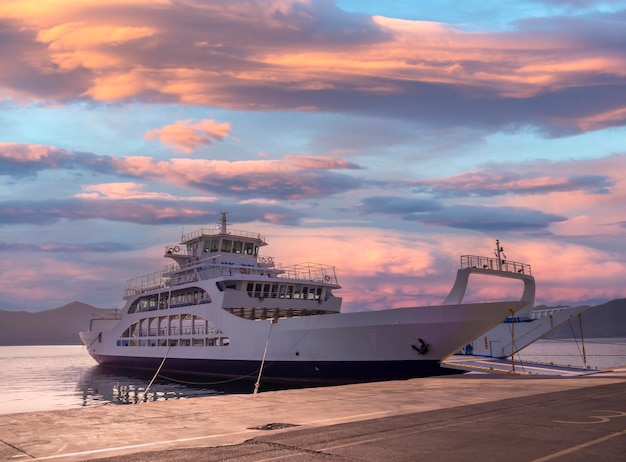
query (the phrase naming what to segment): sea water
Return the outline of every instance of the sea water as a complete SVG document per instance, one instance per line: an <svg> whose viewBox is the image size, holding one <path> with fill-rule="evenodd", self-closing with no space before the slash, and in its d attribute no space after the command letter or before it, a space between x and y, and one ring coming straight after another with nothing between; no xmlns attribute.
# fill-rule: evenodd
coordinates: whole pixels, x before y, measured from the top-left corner
<svg viewBox="0 0 626 462"><path fill-rule="evenodd" d="M139 404L148 401L192 398L196 396L208 396L237 393L252 393L255 385L248 380L216 380L197 378L185 381L171 377L158 377L148 389L153 377L149 374L134 374L118 370L111 370L96 365L83 346L73 345L69 346L0 346L0 414L8 414L26 412L121 404ZM530 361L602 369L626 366L626 338L613 339L588 339L583 343L579 340L539 340L516 354L515 361Z"/></svg>
<svg viewBox="0 0 626 462"><path fill-rule="evenodd" d="M515 360L545 363L598 370L615 368L626 365L626 338L592 338L583 340L579 339L540 339L523 349L515 355Z"/></svg>
<svg viewBox="0 0 626 462"><path fill-rule="evenodd" d="M157 377L148 389L154 375L99 367L89 355L82 345L56 346L0 346L0 415L4 414L116 404L130 404L158 400L183 399L198 396L207 396L237 393L251 393L254 388L254 383L232 380L216 380L196 378L185 381L180 378Z"/></svg>

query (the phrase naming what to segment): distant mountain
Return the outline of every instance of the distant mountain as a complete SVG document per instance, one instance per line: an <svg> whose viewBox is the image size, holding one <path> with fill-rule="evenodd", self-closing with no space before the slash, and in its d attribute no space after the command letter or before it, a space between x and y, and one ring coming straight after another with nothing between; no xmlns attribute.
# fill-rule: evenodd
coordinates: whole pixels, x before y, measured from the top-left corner
<svg viewBox="0 0 626 462"><path fill-rule="evenodd" d="M585 338L605 338L626 337L626 299L616 299L601 305L595 306L589 309L581 314L582 322L582 330ZM580 324L577 318L567 323L567 322L555 329L543 338L554 338L552 339L581 337L580 328Z"/></svg>
<svg viewBox="0 0 626 462"><path fill-rule="evenodd" d="M114 309L99 309L90 305L75 301L58 308L39 312L0 310L0 345L63 345L80 344L79 331L88 330L90 318L99 317L113 314Z"/></svg>

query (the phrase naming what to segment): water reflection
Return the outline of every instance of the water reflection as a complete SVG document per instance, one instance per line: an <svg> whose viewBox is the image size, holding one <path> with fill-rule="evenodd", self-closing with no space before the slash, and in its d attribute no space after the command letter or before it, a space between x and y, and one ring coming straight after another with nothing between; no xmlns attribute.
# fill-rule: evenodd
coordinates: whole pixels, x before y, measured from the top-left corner
<svg viewBox="0 0 626 462"><path fill-rule="evenodd" d="M93 366L84 372L77 386L77 390L82 396L81 406L87 406L109 404L135 404L143 402L190 398L194 397L241 393L253 393L253 384L247 380L212 382L200 382L198 377L177 376L173 377L157 377L148 390L149 384L153 377L147 374L123 369L106 368L99 366Z"/></svg>

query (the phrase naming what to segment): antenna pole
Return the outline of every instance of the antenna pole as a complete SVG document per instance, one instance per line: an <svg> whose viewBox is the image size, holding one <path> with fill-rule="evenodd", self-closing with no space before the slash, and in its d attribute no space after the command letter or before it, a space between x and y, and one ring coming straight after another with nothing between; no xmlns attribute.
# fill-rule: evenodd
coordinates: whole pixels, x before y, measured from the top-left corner
<svg viewBox="0 0 626 462"><path fill-rule="evenodd" d="M220 231L223 234L227 234L227 212L221 212Z"/></svg>
<svg viewBox="0 0 626 462"><path fill-rule="evenodd" d="M496 250L497 262L497 266L498 270L502 271L502 263L501 252L503 249L501 248L499 240L496 240Z"/></svg>

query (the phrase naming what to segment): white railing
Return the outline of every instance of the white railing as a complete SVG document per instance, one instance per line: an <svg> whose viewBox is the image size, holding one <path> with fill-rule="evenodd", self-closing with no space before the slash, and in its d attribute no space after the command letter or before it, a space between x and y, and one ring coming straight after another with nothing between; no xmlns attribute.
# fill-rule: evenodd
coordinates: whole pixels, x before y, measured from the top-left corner
<svg viewBox="0 0 626 462"><path fill-rule="evenodd" d="M202 228L199 229L181 236L181 243L184 243L193 239L203 236L210 236L223 234L220 229ZM265 242L265 238L261 234L245 231L232 229L228 229L226 235L258 239Z"/></svg>
<svg viewBox="0 0 626 462"><path fill-rule="evenodd" d="M531 275L531 266L527 264L512 261L504 259L499 261L498 259L489 257L468 255L464 255L460 257L461 259L461 268L479 268L500 271L513 272L515 273Z"/></svg>
<svg viewBox="0 0 626 462"><path fill-rule="evenodd" d="M281 278L312 281L317 282L321 282L334 284L338 284L334 266L315 263L307 262L285 267L283 268L282 273L277 277Z"/></svg>
<svg viewBox="0 0 626 462"><path fill-rule="evenodd" d="M162 289L168 286L168 280L164 276L162 271L141 276L127 280L124 295L125 297L139 293L154 290Z"/></svg>
<svg viewBox="0 0 626 462"><path fill-rule="evenodd" d="M190 263L181 268L177 264L168 265L161 271L152 273L127 280L125 289L124 298L141 293L173 287L200 280L205 280L222 276L232 276L241 273L242 275L267 274L269 268L276 279L300 280L331 284L338 284L334 266L308 262L294 265L283 268L281 264L275 262L272 257L259 257L256 265L245 264L244 262L240 265L229 263L213 262L213 257Z"/></svg>

